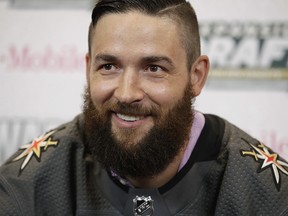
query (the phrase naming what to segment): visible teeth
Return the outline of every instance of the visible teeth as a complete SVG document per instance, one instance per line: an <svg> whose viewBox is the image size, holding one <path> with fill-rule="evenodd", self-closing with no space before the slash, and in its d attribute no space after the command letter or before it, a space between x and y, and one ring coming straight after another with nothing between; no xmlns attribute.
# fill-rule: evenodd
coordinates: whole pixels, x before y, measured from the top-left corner
<svg viewBox="0 0 288 216"><path fill-rule="evenodd" d="M123 120L131 122L136 121L142 119L138 116L129 116L117 113L117 116Z"/></svg>

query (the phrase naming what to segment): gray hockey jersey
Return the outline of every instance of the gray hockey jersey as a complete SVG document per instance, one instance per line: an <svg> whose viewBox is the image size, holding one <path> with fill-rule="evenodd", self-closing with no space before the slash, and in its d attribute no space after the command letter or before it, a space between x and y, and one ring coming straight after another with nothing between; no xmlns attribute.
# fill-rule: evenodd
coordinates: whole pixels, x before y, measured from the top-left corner
<svg viewBox="0 0 288 216"><path fill-rule="evenodd" d="M124 185L90 156L84 147L85 139L83 131L83 117L81 114L72 121L42 135L18 150L0 169L0 215L17 215L30 216L51 215L55 216L72 215L154 215L166 216L171 215L183 216L197 215L201 216L210 215L274 215L288 215L288 165L286 161L262 143L251 137L230 123L214 115L205 115L205 125L193 151L186 165L179 171L175 177L162 187L153 189L134 188Z"/></svg>

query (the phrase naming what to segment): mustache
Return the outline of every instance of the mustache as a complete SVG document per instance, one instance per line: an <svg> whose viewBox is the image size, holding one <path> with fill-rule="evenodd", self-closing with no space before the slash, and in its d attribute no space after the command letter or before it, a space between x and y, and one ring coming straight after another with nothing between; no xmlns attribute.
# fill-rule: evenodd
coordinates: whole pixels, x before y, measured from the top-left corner
<svg viewBox="0 0 288 216"><path fill-rule="evenodd" d="M108 103L108 104L104 106L104 110L105 110L116 113L120 113L125 115L142 116L146 116L150 115L151 116L155 116L159 115L160 111L158 110L160 109L155 106L145 107L142 105L138 103L131 104L125 103L119 101L115 103Z"/></svg>
<svg viewBox="0 0 288 216"><path fill-rule="evenodd" d="M148 107L139 102L127 103L115 100L109 100L100 106L95 106L92 100L92 98L90 92L89 87L86 87L83 96L84 101L83 106L83 110L85 114L91 117L89 118L95 118L99 120L99 117L107 120L111 117L112 113L119 113L124 115L141 116L148 116L148 115L153 117L156 119L163 114L163 110L160 108L158 104L152 104Z"/></svg>

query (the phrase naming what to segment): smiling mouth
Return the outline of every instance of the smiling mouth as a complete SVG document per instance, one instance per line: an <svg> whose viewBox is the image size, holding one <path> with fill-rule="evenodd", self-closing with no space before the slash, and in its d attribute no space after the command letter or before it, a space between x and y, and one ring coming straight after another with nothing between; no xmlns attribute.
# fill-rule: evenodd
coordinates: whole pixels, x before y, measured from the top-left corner
<svg viewBox="0 0 288 216"><path fill-rule="evenodd" d="M141 116L127 115L122 114L118 113L116 113L117 117L118 117L123 120L129 122L133 122L138 121L145 118L145 116Z"/></svg>

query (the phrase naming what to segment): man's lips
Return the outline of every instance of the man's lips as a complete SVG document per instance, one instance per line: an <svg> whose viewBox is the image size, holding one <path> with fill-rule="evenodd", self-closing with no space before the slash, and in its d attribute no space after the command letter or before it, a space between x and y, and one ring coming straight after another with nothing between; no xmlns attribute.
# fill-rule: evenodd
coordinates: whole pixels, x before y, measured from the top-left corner
<svg viewBox="0 0 288 216"><path fill-rule="evenodd" d="M138 121L145 118L145 116L142 116L138 115L140 116L132 115L125 115L120 113L116 113L117 117L118 117L123 120L129 122L133 122Z"/></svg>
<svg viewBox="0 0 288 216"><path fill-rule="evenodd" d="M131 128L138 127L142 125L147 125L145 124L151 121L151 116L147 115L130 115L119 113L113 113L112 116L112 120L114 123L116 127L117 124L117 127L122 128Z"/></svg>

